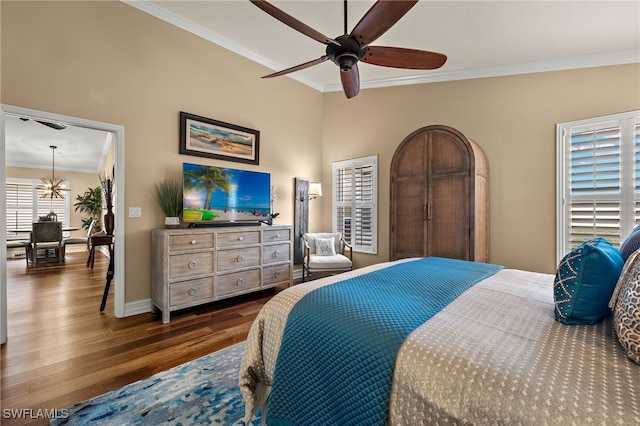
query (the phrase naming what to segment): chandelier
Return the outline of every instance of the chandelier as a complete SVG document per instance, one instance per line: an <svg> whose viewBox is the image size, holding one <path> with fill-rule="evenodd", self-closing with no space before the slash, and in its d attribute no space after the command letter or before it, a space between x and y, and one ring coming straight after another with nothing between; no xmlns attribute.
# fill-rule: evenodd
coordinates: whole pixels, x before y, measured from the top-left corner
<svg viewBox="0 0 640 426"><path fill-rule="evenodd" d="M64 199L63 191L66 189L62 185L64 179L55 179L55 149L57 149L57 146L51 145L50 147L52 150L52 175L51 179L41 178L41 180L45 185L45 189L44 194L39 198L57 198Z"/></svg>

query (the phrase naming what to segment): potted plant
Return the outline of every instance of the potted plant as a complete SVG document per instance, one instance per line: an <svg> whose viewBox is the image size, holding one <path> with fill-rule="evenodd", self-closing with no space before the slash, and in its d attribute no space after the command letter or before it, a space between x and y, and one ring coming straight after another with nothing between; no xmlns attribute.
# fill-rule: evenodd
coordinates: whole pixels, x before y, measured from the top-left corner
<svg viewBox="0 0 640 426"><path fill-rule="evenodd" d="M165 227L170 228L177 228L180 223L180 216L183 206L183 195L181 182L172 179L168 179L153 186L153 193L165 216Z"/></svg>
<svg viewBox="0 0 640 426"><path fill-rule="evenodd" d="M96 221L94 225L93 231L98 232L102 230L100 216L103 207L102 198L102 191L100 186L94 188L90 188L81 195L79 194L76 196L75 211L79 211L82 213L88 213L90 217L81 219L83 229L88 229L92 221Z"/></svg>

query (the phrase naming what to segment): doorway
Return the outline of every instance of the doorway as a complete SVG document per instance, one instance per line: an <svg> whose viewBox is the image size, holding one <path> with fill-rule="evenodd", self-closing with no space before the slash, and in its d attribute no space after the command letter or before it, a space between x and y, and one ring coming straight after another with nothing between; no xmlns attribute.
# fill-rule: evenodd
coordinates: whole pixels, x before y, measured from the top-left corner
<svg viewBox="0 0 640 426"><path fill-rule="evenodd" d="M125 186L124 161L124 130L123 126L41 111L7 105L0 105L0 147L0 188L5 188L6 184L5 131L5 117L9 115L50 122L62 123L69 126L75 126L113 133L114 138L115 214L115 228L114 257L115 269L112 283L114 290L114 316L123 317L125 313L124 298L124 245L125 225L124 190ZM7 231L5 221L0 221L0 256L2 264L0 276L0 344L4 344L7 339L7 294L6 249ZM4 209L6 205L6 196L5 191L0 191L0 205Z"/></svg>

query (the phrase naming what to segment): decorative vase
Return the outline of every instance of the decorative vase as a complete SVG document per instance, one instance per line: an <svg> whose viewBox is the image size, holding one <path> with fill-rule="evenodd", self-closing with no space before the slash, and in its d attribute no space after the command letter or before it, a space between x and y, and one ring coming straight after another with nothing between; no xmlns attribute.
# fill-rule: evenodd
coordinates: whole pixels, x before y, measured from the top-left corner
<svg viewBox="0 0 640 426"><path fill-rule="evenodd" d="M105 231L107 235L113 235L114 227L114 213L110 210L112 209L108 209L104 216L104 225Z"/></svg>
<svg viewBox="0 0 640 426"><path fill-rule="evenodd" d="M165 227L169 229L174 229L179 227L180 223L180 218L178 217L166 217L165 220Z"/></svg>

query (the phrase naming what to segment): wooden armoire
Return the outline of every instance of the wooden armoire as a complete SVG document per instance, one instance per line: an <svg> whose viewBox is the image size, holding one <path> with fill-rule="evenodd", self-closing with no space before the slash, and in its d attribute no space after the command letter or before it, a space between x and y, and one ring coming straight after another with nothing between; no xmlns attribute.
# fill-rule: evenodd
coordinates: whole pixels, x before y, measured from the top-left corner
<svg viewBox="0 0 640 426"><path fill-rule="evenodd" d="M412 257L436 256L484 262L488 262L488 164L482 149L473 141L455 129L441 125L432 125L420 129L407 136L397 149L391 162L390 215L390 260Z"/></svg>

